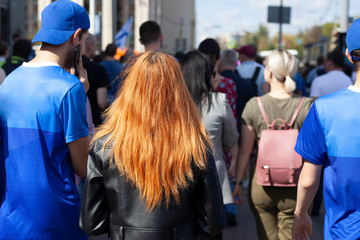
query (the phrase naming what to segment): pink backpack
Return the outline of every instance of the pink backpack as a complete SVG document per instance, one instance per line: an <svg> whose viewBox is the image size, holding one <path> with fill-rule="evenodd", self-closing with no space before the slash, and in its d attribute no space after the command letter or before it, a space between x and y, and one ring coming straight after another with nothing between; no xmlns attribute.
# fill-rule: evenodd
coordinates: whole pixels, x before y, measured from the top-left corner
<svg viewBox="0 0 360 240"><path fill-rule="evenodd" d="M287 124L285 120L279 118L274 120L270 125L260 97L257 97L257 101L261 112L268 127L267 131L263 129L259 143L256 169L257 181L258 184L264 186L268 186L289 187L297 185L303 162L302 157L296 153L294 149L297 139L298 133L298 129L291 129L292 126L299 112L304 99L302 97L298 106L292 116L290 124ZM278 121L283 125L275 125Z"/></svg>

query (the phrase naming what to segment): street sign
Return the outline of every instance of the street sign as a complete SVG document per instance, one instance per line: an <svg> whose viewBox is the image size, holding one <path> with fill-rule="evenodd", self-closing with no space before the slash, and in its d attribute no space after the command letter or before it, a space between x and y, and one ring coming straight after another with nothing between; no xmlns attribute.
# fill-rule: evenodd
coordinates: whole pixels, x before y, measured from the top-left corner
<svg viewBox="0 0 360 240"><path fill-rule="evenodd" d="M280 23L280 7L278 6L268 6L268 22L271 23ZM290 7L281 7L282 14L281 23L285 23L289 24L290 23L291 9Z"/></svg>

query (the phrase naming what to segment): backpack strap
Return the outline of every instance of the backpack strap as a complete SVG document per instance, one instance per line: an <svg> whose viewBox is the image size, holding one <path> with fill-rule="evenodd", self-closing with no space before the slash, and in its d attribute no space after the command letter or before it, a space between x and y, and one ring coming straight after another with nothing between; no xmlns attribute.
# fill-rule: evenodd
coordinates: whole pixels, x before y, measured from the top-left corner
<svg viewBox="0 0 360 240"><path fill-rule="evenodd" d="M298 105L292 116L290 123L288 126L291 127L296 119L297 116L305 99L303 96L300 100ZM261 100L261 97L257 97L257 101L261 112L264 119L268 127L270 127L270 125L267 114L266 113Z"/></svg>
<svg viewBox="0 0 360 240"><path fill-rule="evenodd" d="M256 95L258 95L258 93L256 81L257 78L261 69L258 65L255 69L254 73L251 79L250 80L251 83L254 88Z"/></svg>
<svg viewBox="0 0 360 240"><path fill-rule="evenodd" d="M304 102L305 98L303 96L300 100L298 105L295 111L292 116L289 126L291 127L293 124L299 112L303 102Z"/></svg>
<svg viewBox="0 0 360 240"><path fill-rule="evenodd" d="M259 66L257 66L251 79L252 82L255 82L261 69Z"/></svg>
<svg viewBox="0 0 360 240"><path fill-rule="evenodd" d="M270 127L270 125L267 114L266 113L261 100L261 97L255 97L257 98L257 102L258 104L263 117L268 127Z"/></svg>

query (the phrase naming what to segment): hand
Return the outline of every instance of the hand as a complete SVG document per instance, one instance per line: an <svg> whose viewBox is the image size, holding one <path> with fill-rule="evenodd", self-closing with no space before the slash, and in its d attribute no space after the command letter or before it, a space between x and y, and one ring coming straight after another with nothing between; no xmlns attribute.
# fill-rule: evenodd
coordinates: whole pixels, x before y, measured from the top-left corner
<svg viewBox="0 0 360 240"><path fill-rule="evenodd" d="M85 91L86 93L89 89L90 85L88 81L87 71L83 68L82 57L81 58L80 56L78 65L79 69L79 80L83 83ZM70 73L73 75L75 75L75 69L73 66L70 70Z"/></svg>
<svg viewBox="0 0 360 240"><path fill-rule="evenodd" d="M310 217L306 212L304 216L297 215L299 214L294 214L294 223L292 229L292 236L293 240L310 240L309 236L312 234L312 222Z"/></svg>
<svg viewBox="0 0 360 240"><path fill-rule="evenodd" d="M242 186L240 185L235 185L233 191L233 199L235 204L241 204L243 203L242 198Z"/></svg>
<svg viewBox="0 0 360 240"><path fill-rule="evenodd" d="M230 164L230 166L227 171L230 178L234 178L235 176L236 160L237 159L231 159Z"/></svg>

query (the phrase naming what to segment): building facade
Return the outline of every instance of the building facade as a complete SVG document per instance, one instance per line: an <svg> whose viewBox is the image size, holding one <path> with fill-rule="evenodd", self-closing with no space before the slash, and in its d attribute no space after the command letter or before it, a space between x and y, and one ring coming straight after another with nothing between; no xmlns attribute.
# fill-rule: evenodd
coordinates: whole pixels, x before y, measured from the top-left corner
<svg viewBox="0 0 360 240"><path fill-rule="evenodd" d="M128 42L129 47L134 49L139 52L143 51L143 47L139 41L139 28L142 23L148 20L153 20L159 23L161 27L163 35L163 47L167 52L172 53L179 51L185 52L194 48L195 42L195 0L72 0L85 7L84 8L88 11L91 23L91 27L89 31L97 37L100 49L103 51L108 44L114 42L114 37L128 19L132 16L134 19L132 34ZM1 22L0 31L0 38L12 45L11 36L15 33L19 34L22 38L32 39L38 30L41 24L41 13L44 8L55 0L0 0L0 18Z"/></svg>
<svg viewBox="0 0 360 240"><path fill-rule="evenodd" d="M24 37L26 31L25 30L26 14L23 14L27 11L23 0L0 0L0 39L6 42L11 45L13 44L12 38L13 34L17 33L22 37Z"/></svg>
<svg viewBox="0 0 360 240"><path fill-rule="evenodd" d="M163 49L170 53L174 53L178 51L187 52L185 51L192 50L195 46L195 21L196 23L195 14L195 0L135 0L135 19L134 23L135 27L135 40L134 42L135 50L139 51L143 51L143 47L138 40L140 38L138 29L142 23L148 20L155 20L161 27L163 38Z"/></svg>

